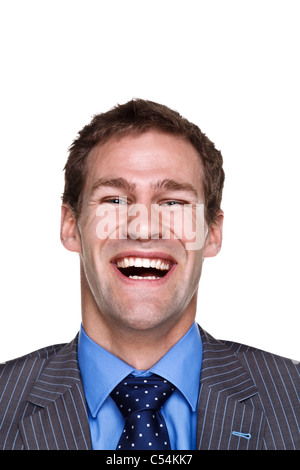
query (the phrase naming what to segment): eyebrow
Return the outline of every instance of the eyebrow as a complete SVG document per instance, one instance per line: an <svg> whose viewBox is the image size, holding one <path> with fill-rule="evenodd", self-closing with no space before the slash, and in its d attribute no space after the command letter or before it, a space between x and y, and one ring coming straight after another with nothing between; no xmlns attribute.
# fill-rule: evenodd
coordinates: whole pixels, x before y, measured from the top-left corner
<svg viewBox="0 0 300 470"><path fill-rule="evenodd" d="M164 179L151 184L154 191L183 191L192 193L196 198L200 197L196 189L192 184L183 182L179 182L173 179ZM111 187L125 190L128 192L133 192L136 188L136 184L129 181L121 177L117 178L101 178L96 181L92 187L91 194L92 194L98 189L102 187Z"/></svg>
<svg viewBox="0 0 300 470"><path fill-rule="evenodd" d="M107 178L101 178L97 180L94 184L91 189L91 194L92 194L98 189L102 187L113 187L119 189L124 189L128 191L129 192L133 191L135 189L136 185L132 183L130 183L125 179L121 177L117 178L111 178L113 179Z"/></svg>
<svg viewBox="0 0 300 470"><path fill-rule="evenodd" d="M173 179L164 179L153 184L152 186L155 191L163 190L168 191L183 191L193 193L193 195L198 199L199 195L196 189L193 185L189 183L179 182Z"/></svg>

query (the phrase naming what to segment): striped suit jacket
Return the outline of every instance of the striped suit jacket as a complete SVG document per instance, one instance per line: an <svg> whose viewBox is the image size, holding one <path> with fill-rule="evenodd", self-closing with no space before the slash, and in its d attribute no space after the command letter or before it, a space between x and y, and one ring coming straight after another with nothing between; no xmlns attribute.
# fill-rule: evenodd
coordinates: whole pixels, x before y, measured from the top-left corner
<svg viewBox="0 0 300 470"><path fill-rule="evenodd" d="M285 449L300 449L299 428L300 409L299 404L299 363L259 350L239 344L215 340L200 328L203 344L203 360L198 401L197 436L197 449L213 450L218 449L280 450ZM1 365L0 374L0 449L16 450L21 449L43 450L68 449L92 449L86 402L77 359L77 336L70 344L49 347Z"/></svg>

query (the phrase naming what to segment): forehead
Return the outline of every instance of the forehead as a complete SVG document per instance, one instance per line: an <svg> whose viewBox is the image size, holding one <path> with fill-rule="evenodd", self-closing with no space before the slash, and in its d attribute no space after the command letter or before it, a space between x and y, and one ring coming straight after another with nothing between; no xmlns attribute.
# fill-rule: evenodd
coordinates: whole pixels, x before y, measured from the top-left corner
<svg viewBox="0 0 300 470"><path fill-rule="evenodd" d="M157 180L165 178L171 178L180 182L188 182L202 189L203 169L200 157L196 149L184 138L156 131L151 131L138 135L127 135L120 138L111 138L105 143L92 149L88 158L88 167L86 183L86 188L91 188L97 179L102 178L109 178L122 177L138 185L142 185L153 184Z"/></svg>

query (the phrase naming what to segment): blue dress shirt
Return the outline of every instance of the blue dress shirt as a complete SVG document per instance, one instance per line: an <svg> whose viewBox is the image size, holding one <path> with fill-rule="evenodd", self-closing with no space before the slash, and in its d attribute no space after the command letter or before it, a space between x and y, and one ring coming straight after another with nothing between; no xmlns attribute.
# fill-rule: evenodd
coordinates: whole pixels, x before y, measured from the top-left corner
<svg viewBox="0 0 300 470"><path fill-rule="evenodd" d="M124 427L124 419L110 395L111 392L120 381L131 373L137 376L148 376L154 373L164 377L176 386L176 390L162 407L162 413L165 419L170 438L171 448L175 450L195 450L196 439L197 405L202 359L202 343L200 333L197 324L193 323L187 333L148 371L140 371L133 368L98 345L88 337L82 326L79 333L78 354L79 366L88 407L89 422L91 433L92 446L94 450L115 450Z"/></svg>

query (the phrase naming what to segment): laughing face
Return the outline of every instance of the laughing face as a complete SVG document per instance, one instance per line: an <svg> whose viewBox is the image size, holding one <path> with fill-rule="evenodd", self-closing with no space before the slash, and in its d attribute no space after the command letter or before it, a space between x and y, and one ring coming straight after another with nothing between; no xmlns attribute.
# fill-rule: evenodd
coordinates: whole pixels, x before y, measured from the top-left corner
<svg viewBox="0 0 300 470"><path fill-rule="evenodd" d="M88 164L88 173L82 197L82 207L79 219L75 222L72 212L67 206L63 206L62 227L62 241L65 247L80 254L82 287L83 326L91 330L91 326L111 337L114 331L169 331L176 326L184 334L195 319L197 290L202 268L203 256L213 256L219 250L221 242L221 224L208 229L205 223L203 232L204 242L196 249L189 249L185 226L187 219L182 217L183 208L187 208L185 214L190 214L190 220L195 221L195 206L204 204L203 172L200 158L193 146L182 138L152 131L137 136L129 135L118 139L111 139L90 152Z"/></svg>

